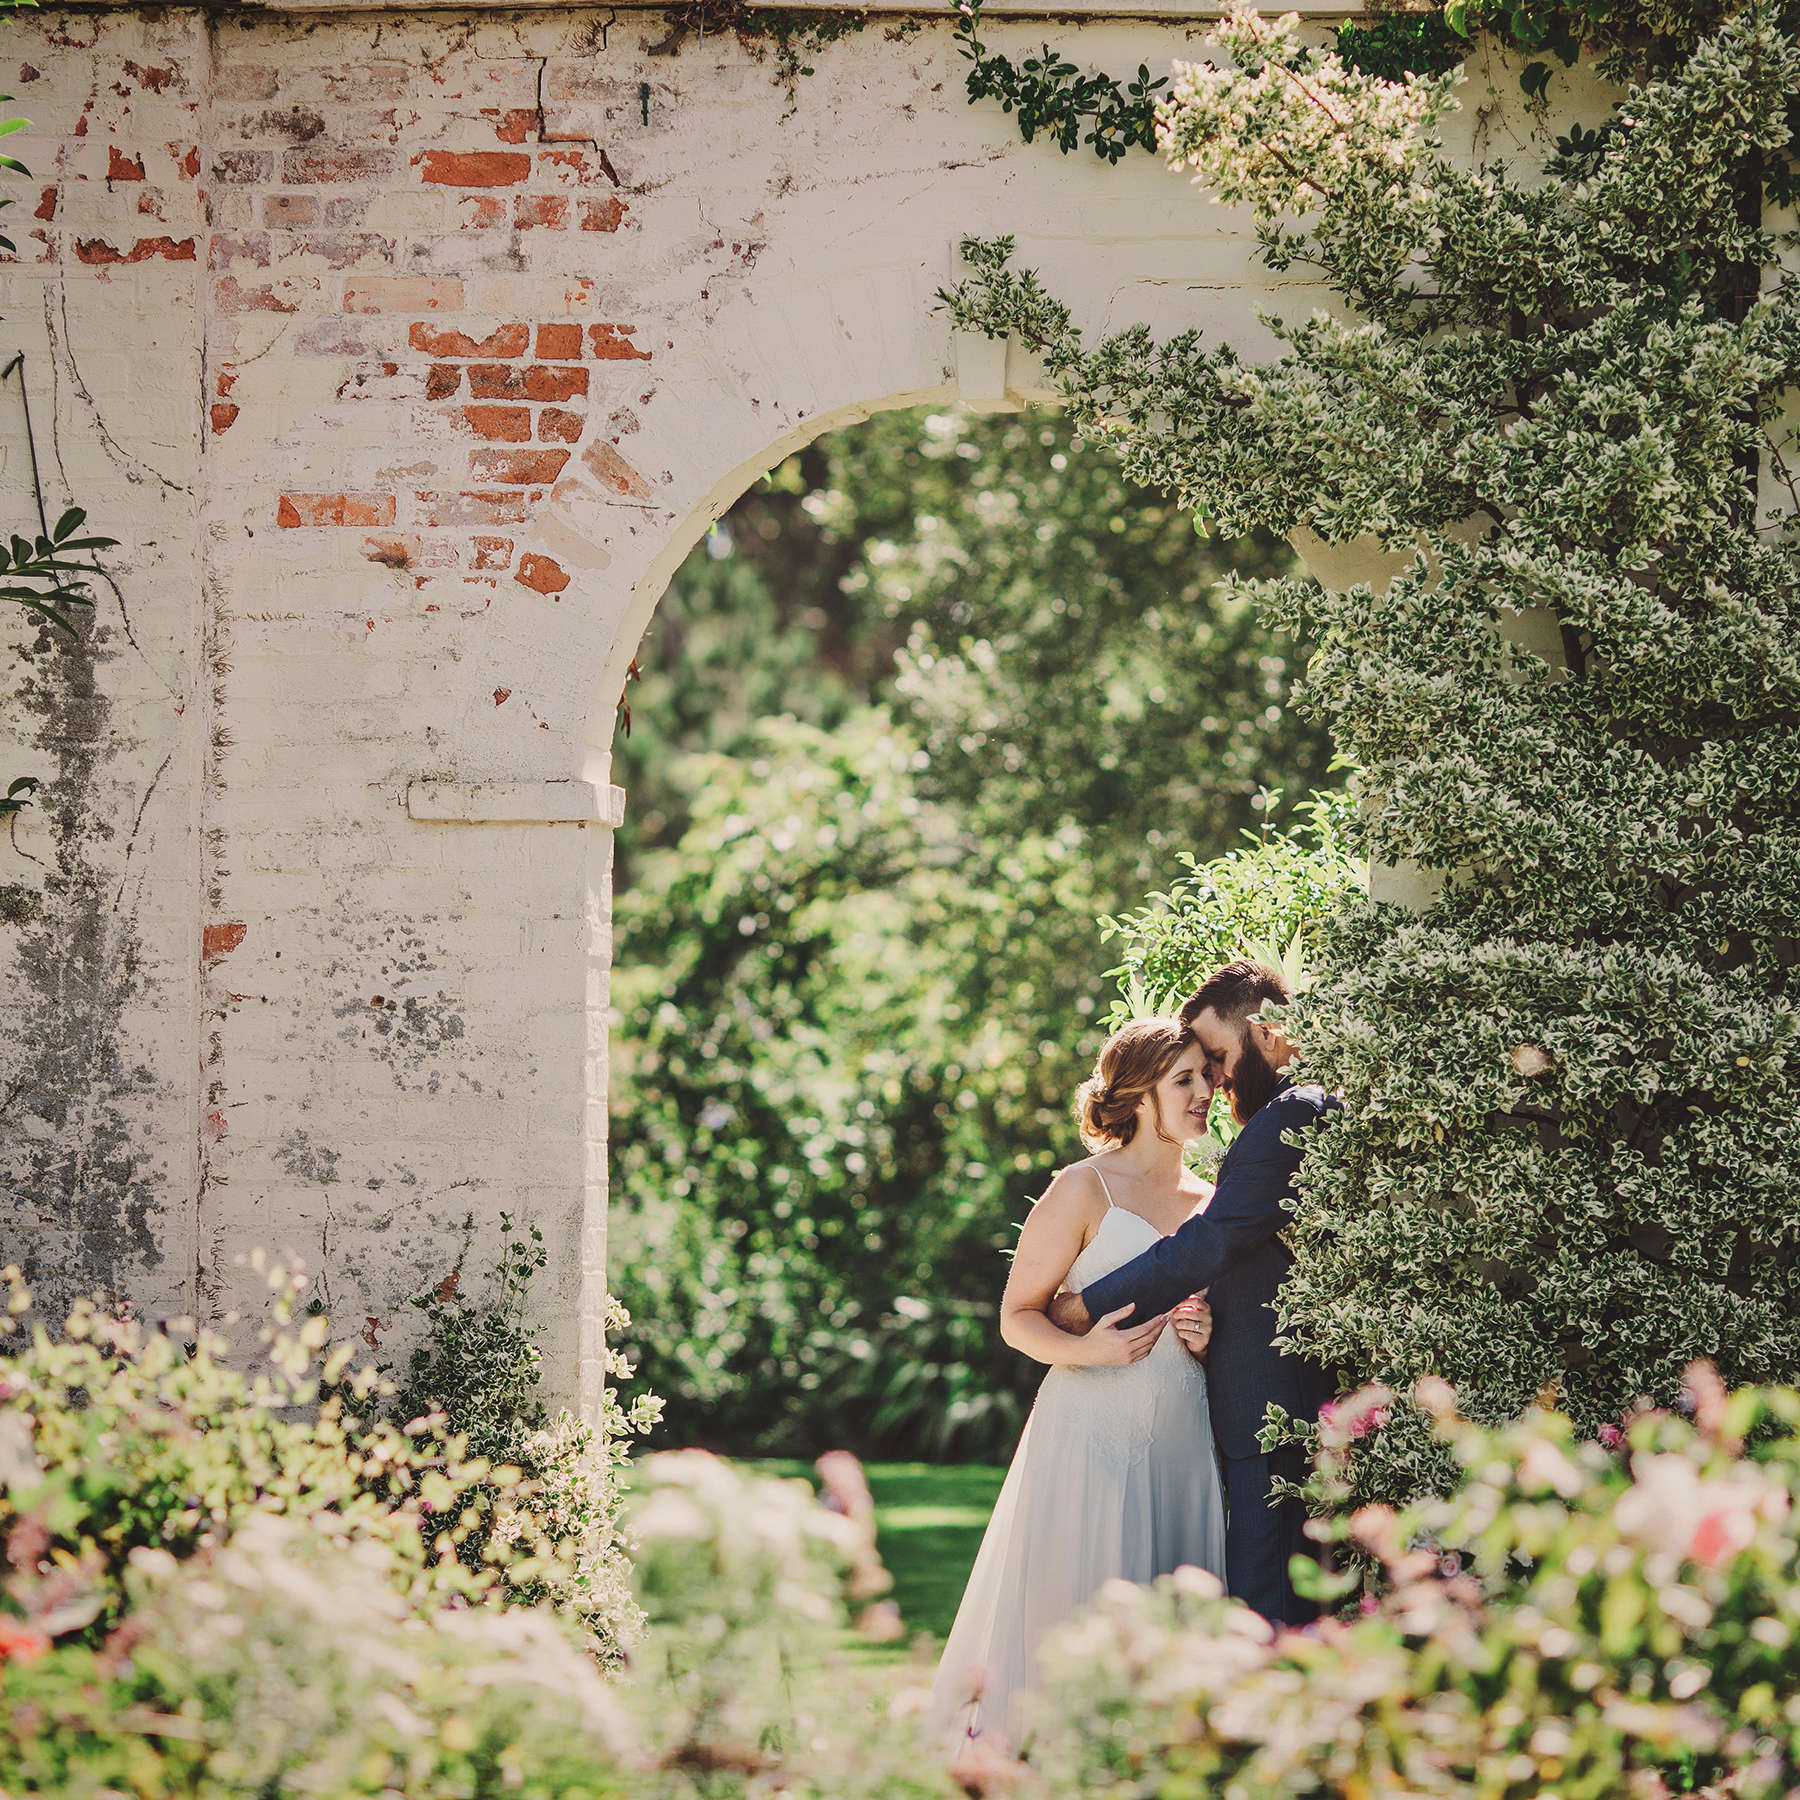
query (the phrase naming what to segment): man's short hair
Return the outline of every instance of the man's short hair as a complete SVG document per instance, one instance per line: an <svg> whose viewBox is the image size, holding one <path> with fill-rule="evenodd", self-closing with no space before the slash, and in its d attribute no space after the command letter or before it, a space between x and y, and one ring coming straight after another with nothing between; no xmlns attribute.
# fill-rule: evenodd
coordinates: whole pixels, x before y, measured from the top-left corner
<svg viewBox="0 0 1800 1800"><path fill-rule="evenodd" d="M1278 971L1248 958L1238 958L1220 967L1188 998L1180 1010L1181 1025L1190 1029L1201 1013L1212 1009L1226 1022L1238 1022L1249 1018L1267 1004L1286 1004L1292 996Z"/></svg>

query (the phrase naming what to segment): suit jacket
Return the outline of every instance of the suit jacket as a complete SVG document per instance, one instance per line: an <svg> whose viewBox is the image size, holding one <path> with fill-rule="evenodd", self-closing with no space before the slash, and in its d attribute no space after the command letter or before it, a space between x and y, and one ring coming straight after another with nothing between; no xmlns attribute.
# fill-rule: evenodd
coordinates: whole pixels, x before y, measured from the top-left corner
<svg viewBox="0 0 1800 1800"><path fill-rule="evenodd" d="M1325 1111L1339 1110L1342 1102L1315 1084L1285 1083L1243 1129L1220 1164L1215 1195L1205 1210L1135 1259L1089 1285L1080 1297L1094 1320L1132 1302L1140 1319L1168 1310L1188 1295L1207 1288L1214 1324L1208 1360L1210 1415L1221 1455L1240 1458L1259 1454L1255 1440L1269 1402L1278 1403L1296 1418L1313 1420L1335 1386L1325 1369L1308 1359L1277 1351L1275 1299L1293 1260L1278 1234L1287 1220L1303 1149L1284 1140L1305 1133Z"/></svg>

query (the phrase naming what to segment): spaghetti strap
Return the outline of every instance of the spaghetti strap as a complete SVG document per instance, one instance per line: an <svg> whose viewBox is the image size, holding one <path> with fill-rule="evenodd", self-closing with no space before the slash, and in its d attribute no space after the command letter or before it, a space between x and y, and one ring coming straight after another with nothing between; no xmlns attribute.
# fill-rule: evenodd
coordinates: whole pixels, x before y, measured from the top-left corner
<svg viewBox="0 0 1800 1800"><path fill-rule="evenodd" d="M1098 1167L1094 1165L1094 1171L1100 1182L1109 1210L1116 1209L1116 1203L1113 1199L1103 1174Z"/></svg>

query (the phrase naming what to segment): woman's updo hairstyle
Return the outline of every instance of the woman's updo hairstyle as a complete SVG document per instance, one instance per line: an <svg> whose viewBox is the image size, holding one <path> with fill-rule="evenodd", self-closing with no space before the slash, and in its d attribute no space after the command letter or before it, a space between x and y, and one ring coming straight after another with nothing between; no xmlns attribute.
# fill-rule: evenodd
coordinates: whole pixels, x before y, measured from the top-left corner
<svg viewBox="0 0 1800 1800"><path fill-rule="evenodd" d="M1178 1020L1156 1017L1132 1020L1113 1035L1100 1050L1094 1072L1078 1089L1076 1109L1081 1139L1090 1152L1129 1145L1138 1130L1138 1106L1153 1090L1193 1040ZM1158 1137L1168 1138L1158 1121L1155 1126Z"/></svg>

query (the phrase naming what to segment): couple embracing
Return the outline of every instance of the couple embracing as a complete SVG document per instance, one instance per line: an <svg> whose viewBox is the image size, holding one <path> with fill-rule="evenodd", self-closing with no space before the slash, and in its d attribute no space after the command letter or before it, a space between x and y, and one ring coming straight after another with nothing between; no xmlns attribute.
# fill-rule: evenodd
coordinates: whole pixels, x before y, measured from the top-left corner
<svg viewBox="0 0 1800 1800"><path fill-rule="evenodd" d="M1293 1055L1282 1027L1257 1017L1290 997L1279 975L1259 963L1237 960L1216 971L1185 1003L1178 1019L1135 1020L1110 1038L1079 1098L1081 1134L1090 1158L1060 1171L1025 1223L1002 1303L1001 1330L1007 1344L1049 1367L988 1527L933 1687L932 1714L959 1738L1004 1738L1019 1726L1015 1702L1033 1683L1041 1639L1115 1577L1142 1583L1187 1564L1215 1573L1236 1596L1275 1624L1301 1624L1314 1615L1288 1578L1291 1557L1309 1552L1300 1502L1275 1496L1276 1483L1305 1475L1304 1455L1292 1446L1264 1454L1256 1439L1271 1401L1299 1420L1315 1419L1332 1386L1323 1368L1276 1348L1275 1298L1292 1260L1280 1237L1302 1152L1297 1139L1339 1101L1285 1073ZM1210 1187L1184 1165L1183 1148L1204 1134L1213 1092L1223 1091L1241 1128Z"/></svg>

